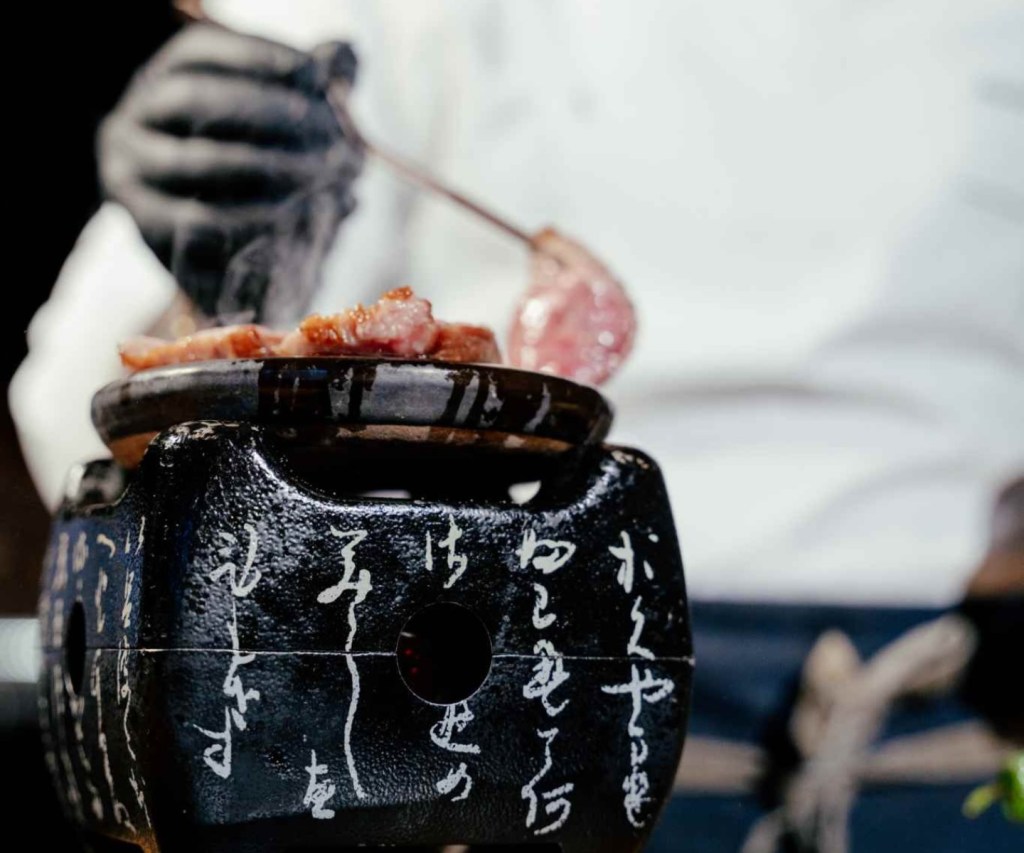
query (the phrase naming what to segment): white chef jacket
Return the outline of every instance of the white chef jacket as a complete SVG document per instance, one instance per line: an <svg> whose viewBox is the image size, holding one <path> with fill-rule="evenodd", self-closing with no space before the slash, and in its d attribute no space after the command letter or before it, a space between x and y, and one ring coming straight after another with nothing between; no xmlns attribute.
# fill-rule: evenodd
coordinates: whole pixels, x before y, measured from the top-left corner
<svg viewBox="0 0 1024 853"><path fill-rule="evenodd" d="M626 282L639 313L638 347L622 373L605 389L618 410L614 439L645 449L660 462L669 485L691 593L702 598L941 605L955 600L983 551L991 496L1024 462L1024 4L991 0L905 0L853 3L842 0L702 0L419 2L368 0L208 0L209 12L235 28L307 48L330 38L353 38L362 61L354 106L365 131L531 228L551 223L590 245ZM11 387L12 405L31 470L51 503L71 462L103 452L88 422L88 397L117 373L116 342L144 330L168 307L175 285L142 243L127 212L108 203L89 224L29 332L30 351ZM439 317L505 328L527 276L523 249L438 199L419 193L371 162L358 187L359 210L343 225L314 308L333 311L406 282L434 302Z"/></svg>

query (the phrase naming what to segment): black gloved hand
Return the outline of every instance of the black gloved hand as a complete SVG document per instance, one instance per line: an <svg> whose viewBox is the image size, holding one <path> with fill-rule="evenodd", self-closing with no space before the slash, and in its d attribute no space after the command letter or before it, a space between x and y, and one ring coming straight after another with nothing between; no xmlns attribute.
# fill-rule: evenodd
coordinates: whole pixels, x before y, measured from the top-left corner
<svg viewBox="0 0 1024 853"><path fill-rule="evenodd" d="M289 322L306 308L319 274L320 264L342 220L355 206L349 190L362 165L362 152L343 135L325 97L332 81L354 82L356 59L349 45L331 42L307 55L283 45L206 24L190 26L173 38L136 76L125 95L101 127L98 148L101 180L106 193L131 211L145 240L193 301L207 314L246 315L271 322Z"/></svg>

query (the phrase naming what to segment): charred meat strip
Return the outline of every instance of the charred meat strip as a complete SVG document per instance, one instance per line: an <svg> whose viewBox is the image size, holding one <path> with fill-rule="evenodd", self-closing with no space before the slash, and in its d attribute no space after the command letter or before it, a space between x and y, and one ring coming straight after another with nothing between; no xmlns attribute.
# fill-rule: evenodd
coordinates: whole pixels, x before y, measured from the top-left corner
<svg viewBox="0 0 1024 853"><path fill-rule="evenodd" d="M144 337L130 340L120 346L121 362L132 371L175 364L221 359L309 356L378 356L402 358L427 358L444 361L490 363L500 363L501 357L493 333L484 327L439 322L433 316L430 302L415 296L409 287L387 292L377 303L367 307L361 306L334 315L310 315L291 333L277 332L258 325L227 326L206 330L171 341Z"/></svg>

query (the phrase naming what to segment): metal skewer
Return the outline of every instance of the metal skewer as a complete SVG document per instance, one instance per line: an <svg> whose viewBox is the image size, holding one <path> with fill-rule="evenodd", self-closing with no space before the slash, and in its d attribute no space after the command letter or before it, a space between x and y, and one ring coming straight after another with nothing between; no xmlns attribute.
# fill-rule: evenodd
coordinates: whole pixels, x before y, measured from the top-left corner
<svg viewBox="0 0 1024 853"><path fill-rule="evenodd" d="M407 179L428 190L444 197L532 248L536 248L533 236L498 214L443 183L423 169L394 153L368 140L357 127L347 107L347 86L341 83L331 85L328 91L327 99L343 132L363 147L365 151L387 165Z"/></svg>
<svg viewBox="0 0 1024 853"><path fill-rule="evenodd" d="M446 185L420 167L367 139L362 133L353 119L347 105L348 85L339 82L331 84L327 93L327 99L342 130L354 143L360 144L367 153L384 163L408 180L429 191L442 196L528 246L532 250L538 250L534 237L502 216ZM217 20L209 16L203 8L201 0L175 0L175 8L190 21L200 21L222 26Z"/></svg>

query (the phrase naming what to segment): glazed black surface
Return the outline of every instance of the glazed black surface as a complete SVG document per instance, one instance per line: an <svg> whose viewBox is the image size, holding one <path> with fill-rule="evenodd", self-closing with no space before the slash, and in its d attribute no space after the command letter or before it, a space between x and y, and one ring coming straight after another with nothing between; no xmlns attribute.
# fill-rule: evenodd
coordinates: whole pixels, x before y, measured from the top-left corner
<svg viewBox="0 0 1024 853"><path fill-rule="evenodd" d="M638 451L595 444L611 416L597 392L547 377L469 366L446 376L448 368L422 363L377 367L371 383L356 382L357 366L283 362L197 371L206 398L187 402L188 368L139 376L101 392L97 417L116 432L141 410L130 431L192 405L204 419L164 427L133 472L104 461L87 466L54 522L40 609L44 654L41 713L50 769L68 812L102 850L105 837L155 851L288 851L369 845L512 844L571 853L633 853L641 848L670 789L683 743L693 663L681 559L664 484L655 463ZM386 417L403 382L444 391L447 409L433 390L409 403L409 419L543 428L581 443L570 453L494 457L486 447L347 439L333 444L282 442L275 423ZM486 641L466 635L466 655L492 654L482 684L466 701L446 706L426 701L438 672L403 677L396 650L412 616L441 601L464 608L483 624ZM460 654L452 636L420 637L412 630L413 654ZM536 496L522 505L509 497L508 485L531 477L542 480ZM309 790L314 781L331 783L322 804L334 817L315 817ZM231 735L230 771L218 746L225 731ZM444 720L462 720L443 744ZM381 497L380 488L401 489L406 499ZM238 394L217 397L225 380ZM647 682L635 702L630 686ZM627 805L625 781L638 795Z"/></svg>

